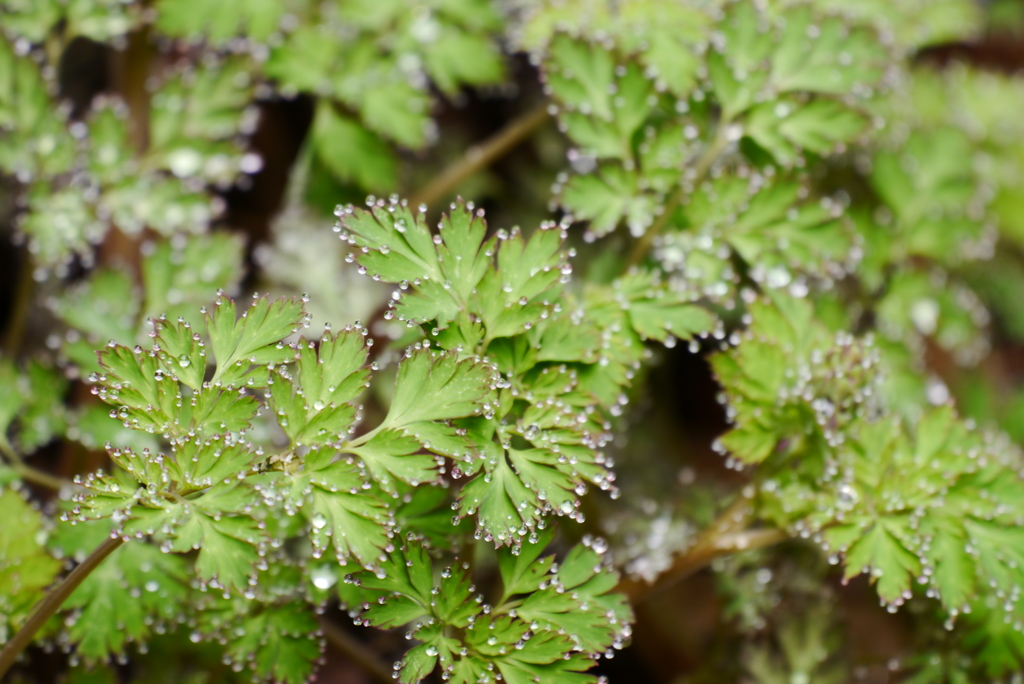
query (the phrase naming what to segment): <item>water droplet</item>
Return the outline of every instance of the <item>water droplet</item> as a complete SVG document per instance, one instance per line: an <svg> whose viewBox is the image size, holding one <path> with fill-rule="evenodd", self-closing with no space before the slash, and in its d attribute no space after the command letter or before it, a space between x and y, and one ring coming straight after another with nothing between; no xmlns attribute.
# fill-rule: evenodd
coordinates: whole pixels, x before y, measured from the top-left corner
<svg viewBox="0 0 1024 684"><path fill-rule="evenodd" d="M317 589L326 590L332 587L337 581L337 577L333 571L327 566L319 566L311 571L310 576L313 584Z"/></svg>

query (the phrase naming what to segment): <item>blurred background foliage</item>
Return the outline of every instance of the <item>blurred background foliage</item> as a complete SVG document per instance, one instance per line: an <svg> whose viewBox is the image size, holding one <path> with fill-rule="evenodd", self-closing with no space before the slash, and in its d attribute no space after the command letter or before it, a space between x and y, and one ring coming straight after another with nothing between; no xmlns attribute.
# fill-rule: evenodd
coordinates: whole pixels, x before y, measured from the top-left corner
<svg viewBox="0 0 1024 684"><path fill-rule="evenodd" d="M197 0L0 0L0 324L3 330L2 390L24 397L16 412L3 417L15 447L47 471L64 478L105 465L104 442L130 438L92 400L82 378L97 369L93 349L109 341L141 342L151 315L192 313L218 289L309 295L314 327L360 319L385 339L392 331L383 316L388 289L358 275L331 229L335 205L393 193L429 204L432 217L458 194L486 210L490 227L532 226L570 213L577 272L600 282L651 224L679 181L676 136L702 135L707 127L692 99L694 84L708 77L696 58L714 42L693 3L661 3L624 21L599 0L427 0L257 0L235 3ZM742 275L767 287L791 285L794 271L835 285L814 301L818 316L837 328L874 332L891 369L886 392L910 414L953 397L962 414L1024 441L1024 3L1019 0L858 2L816 1L817 8L882 22L894 63L907 62L907 72L857 105L879 129L873 147L850 150L831 137L844 118L801 138L751 118L741 146L750 159L771 154L783 171L812 167L778 192L800 198L807 187L838 194L857 238L838 230L808 243L806 259L773 252L782 238L791 250L799 234L757 241L769 229L740 234L736 217L752 199L726 176L699 188L681 213L701 234L678 230L653 245L656 262L726 312L735 306L739 277L716 247L726 242L764 271ZM851 580L799 540L723 560L638 604L634 643L600 667L614 681L789 683L967 681L957 648L935 648L951 637L933 621L934 605L914 601L896 615L881 607L865 576ZM620 499L589 497L585 531L607 537L620 565L637 577L656 578L718 513L722 497L749 482L711 448L727 424L706 357L715 344L658 348L619 431L615 447ZM27 681L108 682L214 682L235 676L214 650L173 629L109 668L65 670L64 658L35 656ZM621 88L636 88L646 145L622 148L635 131L607 128L591 116L600 96L575 83L571 66L613 71L615 51L643 56L613 72ZM319 682L366 682L371 677L348 657L328 649ZM382 654L401 655L401 635L340 628ZM798 204L809 225L829 226L830 215ZM795 1L765 2L765 13L794 13ZM851 58L868 69L871 45ZM681 276L683 256L703 270ZM855 270L844 262L852 248L859 254Z"/></svg>

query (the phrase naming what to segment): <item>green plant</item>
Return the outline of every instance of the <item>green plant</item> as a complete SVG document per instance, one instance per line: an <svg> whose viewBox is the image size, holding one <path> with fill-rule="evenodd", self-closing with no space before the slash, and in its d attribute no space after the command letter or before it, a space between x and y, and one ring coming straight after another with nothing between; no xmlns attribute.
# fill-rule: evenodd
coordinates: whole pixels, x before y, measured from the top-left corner
<svg viewBox="0 0 1024 684"><path fill-rule="evenodd" d="M577 683L640 676L611 662L617 651L637 662L633 628L678 638L680 616L650 618L651 598L710 564L721 606L708 656L671 673L690 681L845 682L877 664L837 635L868 587L889 613L903 612L901 644L882 659L895 682L1002 681L1024 668L1024 462L1019 451L1021 391L994 373L1024 336L1022 237L1024 233L1024 83L1015 77L928 62L929 48L980 37L987 16L969 0L907 0L851 6L826 0L557 2L281 0L233 4L191 0L0 1L0 194L18 255L0 366L0 676L67 681L308 681L336 650L374 679ZM268 231L239 229L238 197L270 175L268 134L287 110L309 116ZM471 149L458 107L474 111L538 84L505 128ZM679 393L722 404L726 425L686 437L658 412ZM716 389L661 386L662 369L683 358L714 375ZM109 82L89 90L74 69L87 60L111 64ZM339 627L337 607L357 624L405 634L408 644ZM69 654L43 675L35 647ZM721 454L728 473L697 465L705 447ZM516 162L502 157L528 139L535 153Z"/></svg>

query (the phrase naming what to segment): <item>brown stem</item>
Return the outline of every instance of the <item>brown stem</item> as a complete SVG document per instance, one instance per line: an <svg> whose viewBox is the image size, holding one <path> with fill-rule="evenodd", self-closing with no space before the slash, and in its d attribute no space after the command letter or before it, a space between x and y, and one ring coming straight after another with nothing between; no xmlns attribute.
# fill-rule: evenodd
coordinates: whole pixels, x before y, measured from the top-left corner
<svg viewBox="0 0 1024 684"><path fill-rule="evenodd" d="M376 681L382 684L393 684L393 671L380 662L376 655L368 650L362 643L355 639L335 624L325 617L319 617L320 627L329 645L340 653L348 657L359 666Z"/></svg>
<svg viewBox="0 0 1024 684"><path fill-rule="evenodd" d="M34 268L31 257L27 249L22 249L13 304L4 337L3 346L4 354L9 358L14 358L18 355L27 325L29 313L31 309L35 286L33 274Z"/></svg>
<svg viewBox="0 0 1024 684"><path fill-rule="evenodd" d="M149 148L150 140L150 119L151 99L147 82L149 78L153 51L149 26L145 25L128 35L126 48L116 54L113 64L113 73L116 89L128 107L128 139L136 157L141 159ZM103 242L99 247L98 262L107 265L115 263L128 268L136 282L141 281L141 235L127 235L115 225L111 225Z"/></svg>
<svg viewBox="0 0 1024 684"><path fill-rule="evenodd" d="M431 204L445 197L455 190L461 183L481 169L485 168L509 151L543 124L548 118L546 103L515 119L497 133L481 143L470 148L461 159L446 169L432 181L411 196L409 200L413 206L420 204Z"/></svg>
<svg viewBox="0 0 1024 684"><path fill-rule="evenodd" d="M75 486L73 482L50 474L27 465L4 435L0 435L0 452L9 462L9 467L16 472L21 479L58 491L66 487L70 488Z"/></svg>
<svg viewBox="0 0 1024 684"><path fill-rule="evenodd" d="M685 196L684 186L681 184L668 200L662 212L654 222L634 245L623 268L623 273L636 266L642 261L649 251L654 240L665 228ZM695 172L692 183L695 188L705 177L729 143L729 132L730 122L724 118L719 124L715 138L709 146L696 161L694 168Z"/></svg>
<svg viewBox="0 0 1024 684"><path fill-rule="evenodd" d="M41 601L24 625L4 647L0 654L0 680L7 673L19 655L29 644L38 631L59 609L67 599L96 567L123 543L122 537L110 537L103 542L56 587Z"/></svg>
<svg viewBox="0 0 1024 684"><path fill-rule="evenodd" d="M628 578L620 582L616 591L626 594L634 605L643 601L686 578L718 558L749 550L767 547L786 540L789 536L785 531L771 528L761 529L746 529L752 516L750 499L741 495L718 519L702 532L694 544L682 555L652 584Z"/></svg>

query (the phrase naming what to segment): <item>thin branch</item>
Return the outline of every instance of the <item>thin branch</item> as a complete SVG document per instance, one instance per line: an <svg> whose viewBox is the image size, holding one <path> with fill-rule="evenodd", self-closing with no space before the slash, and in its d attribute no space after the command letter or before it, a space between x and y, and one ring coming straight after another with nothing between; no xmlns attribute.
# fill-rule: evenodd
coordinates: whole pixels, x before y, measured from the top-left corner
<svg viewBox="0 0 1024 684"><path fill-rule="evenodd" d="M500 131L483 142L470 148L461 159L446 169L432 181L411 196L409 200L413 206L420 204L431 204L449 195L464 181L478 171L488 166L517 145L543 124L548 118L546 103L515 119Z"/></svg>
<svg viewBox="0 0 1024 684"><path fill-rule="evenodd" d="M21 479L28 481L58 492L66 488L75 488L74 482L55 476L22 463L12 464L12 469L18 474Z"/></svg>
<svg viewBox="0 0 1024 684"><path fill-rule="evenodd" d="M662 212L639 240L635 243L623 268L623 273L636 266L642 261L649 251L655 238L662 232L681 203L685 195L684 187L682 183L672 195L664 207ZM730 141L729 133L730 125L729 120L722 120L719 124L714 140L698 159L694 167L695 172L692 184L694 188L702 182L713 165L728 145Z"/></svg>
<svg viewBox="0 0 1024 684"><path fill-rule="evenodd" d="M31 309L35 288L33 271L34 267L31 257L27 249L21 249L22 258L18 270L17 280L12 309L8 320L3 342L3 349L6 356L13 359L18 355L27 325L29 313Z"/></svg>
<svg viewBox="0 0 1024 684"><path fill-rule="evenodd" d="M142 159L149 148L151 135L151 92L147 86L155 53L150 24L143 24L140 28L127 35L124 49L116 51L111 61L113 82L117 91L127 106L128 141L137 159ZM97 258L99 265L117 265L125 267L135 283L141 283L141 248L144 232L124 231L115 222L111 225L98 249Z"/></svg>
<svg viewBox="0 0 1024 684"><path fill-rule="evenodd" d="M321 616L319 620L321 630L330 646L353 661L375 680L381 684L394 684L393 670L381 663L376 654L372 652L363 644L352 637L342 629L325 617Z"/></svg>
<svg viewBox="0 0 1024 684"><path fill-rule="evenodd" d="M67 599L88 576L95 569L114 551L124 543L122 537L110 537L103 542L56 587L41 601L24 625L4 647L0 654L0 679L2 679L14 663L19 655L30 643L37 632L59 609Z"/></svg>
<svg viewBox="0 0 1024 684"><path fill-rule="evenodd" d="M73 482L50 474L27 465L10 443L5 436L0 435L0 453L9 461L9 467L17 473L21 479L32 482L56 491L66 488L71 488L75 486Z"/></svg>
<svg viewBox="0 0 1024 684"><path fill-rule="evenodd" d="M671 567L652 584L637 580L627 579L620 582L616 591L627 594L632 604L637 604L674 585L711 563L715 559L744 551L767 547L782 542L790 537L785 531L773 528L759 529L746 529L752 517L750 499L741 495L718 519L702 532L696 541L685 553L678 557Z"/></svg>

